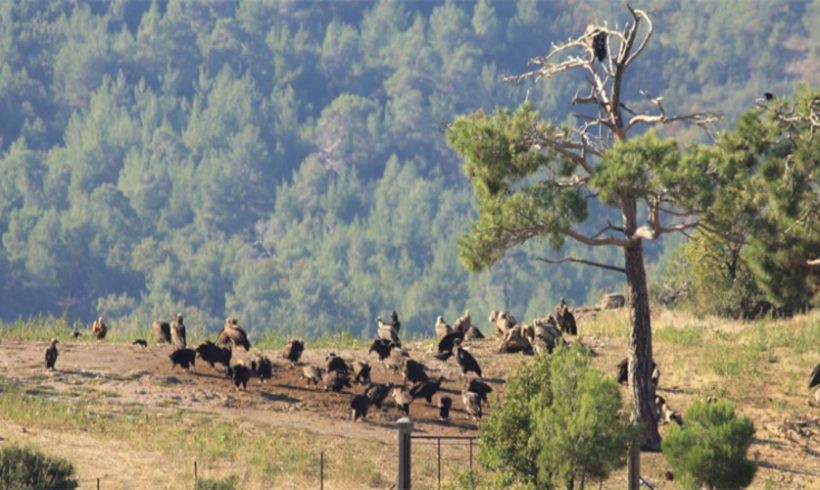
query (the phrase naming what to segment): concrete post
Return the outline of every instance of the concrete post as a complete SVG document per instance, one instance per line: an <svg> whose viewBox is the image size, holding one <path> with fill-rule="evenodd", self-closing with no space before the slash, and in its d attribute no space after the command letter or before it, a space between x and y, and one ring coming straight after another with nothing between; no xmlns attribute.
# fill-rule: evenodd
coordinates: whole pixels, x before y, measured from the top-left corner
<svg viewBox="0 0 820 490"><path fill-rule="evenodd" d="M407 417L403 417L397 421L398 431L398 473L397 490L411 490L411 439L412 421Z"/></svg>

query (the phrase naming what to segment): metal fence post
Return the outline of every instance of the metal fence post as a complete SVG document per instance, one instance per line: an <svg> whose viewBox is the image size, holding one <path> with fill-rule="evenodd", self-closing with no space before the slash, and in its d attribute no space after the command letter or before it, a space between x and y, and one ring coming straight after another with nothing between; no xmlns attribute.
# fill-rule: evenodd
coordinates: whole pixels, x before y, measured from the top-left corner
<svg viewBox="0 0 820 490"><path fill-rule="evenodd" d="M438 485L438 489L442 488L441 487L441 438L437 438L437 457L438 461L437 465Z"/></svg>
<svg viewBox="0 0 820 490"><path fill-rule="evenodd" d="M194 460L194 481L196 485L198 479L197 462L198 461Z"/></svg>
<svg viewBox="0 0 820 490"><path fill-rule="evenodd" d="M320 454L320 490L323 490L324 486L324 452L323 450Z"/></svg>
<svg viewBox="0 0 820 490"><path fill-rule="evenodd" d="M97 478L96 481L96 489L99 490L100 488L100 478Z"/></svg>
<svg viewBox="0 0 820 490"><path fill-rule="evenodd" d="M411 490L411 439L412 421L407 417L403 417L397 421L398 431L398 458L399 456L397 490Z"/></svg>
<svg viewBox="0 0 820 490"><path fill-rule="evenodd" d="M469 439L469 464L471 471L473 467L473 438Z"/></svg>

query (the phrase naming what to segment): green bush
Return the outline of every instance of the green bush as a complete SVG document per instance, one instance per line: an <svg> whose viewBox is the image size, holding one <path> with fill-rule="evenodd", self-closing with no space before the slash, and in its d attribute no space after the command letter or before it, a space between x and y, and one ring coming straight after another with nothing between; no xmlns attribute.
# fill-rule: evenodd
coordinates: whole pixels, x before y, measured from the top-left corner
<svg viewBox="0 0 820 490"><path fill-rule="evenodd" d="M68 489L77 487L77 481L71 478L74 471L72 464L64 459L47 456L37 451L15 445L4 447L0 453L0 488L11 490L18 490L52 488Z"/></svg>
<svg viewBox="0 0 820 490"><path fill-rule="evenodd" d="M750 485L756 470L756 463L745 458L755 431L752 423L747 417L736 417L732 403L724 401L709 404L698 402L690 406L685 415L683 427L672 425L668 434L662 444L662 451L674 473L680 475L683 485L692 488L705 486L709 488L741 488Z"/></svg>
<svg viewBox="0 0 820 490"><path fill-rule="evenodd" d="M501 473L499 487L519 482L542 490L562 486L568 488L583 487L586 480L604 480L611 471L624 465L629 443L640 436L641 430L620 417L621 398L617 384L589 366L589 354L580 347L558 348L552 356L539 356L509 378L503 402L493 407L492 414L480 428L481 442L480 461L485 466Z"/></svg>
<svg viewBox="0 0 820 490"><path fill-rule="evenodd" d="M222 479L215 480L202 478L197 480L195 485L194 490L235 490L238 482L238 478L235 474Z"/></svg>

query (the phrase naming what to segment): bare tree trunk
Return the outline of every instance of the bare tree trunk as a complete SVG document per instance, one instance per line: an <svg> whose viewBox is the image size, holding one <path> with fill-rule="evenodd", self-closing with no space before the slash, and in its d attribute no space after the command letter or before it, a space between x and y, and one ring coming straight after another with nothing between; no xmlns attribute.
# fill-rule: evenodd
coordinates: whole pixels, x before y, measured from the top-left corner
<svg viewBox="0 0 820 490"><path fill-rule="evenodd" d="M654 399L655 389L651 381L652 363L652 342L648 294L642 247L642 240L636 240L625 248L625 268L627 279L627 291L630 319L632 327L629 345L629 386L633 396L635 417L644 426L645 436L641 449L647 451L660 451L661 441L658 429ZM632 237L636 228L636 203L634 199L624 199L623 212L625 234Z"/></svg>

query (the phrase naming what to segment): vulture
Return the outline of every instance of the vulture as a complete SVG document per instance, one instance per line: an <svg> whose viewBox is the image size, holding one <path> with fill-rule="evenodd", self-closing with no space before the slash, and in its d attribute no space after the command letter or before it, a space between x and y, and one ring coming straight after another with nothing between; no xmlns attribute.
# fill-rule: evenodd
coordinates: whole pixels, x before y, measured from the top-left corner
<svg viewBox="0 0 820 490"><path fill-rule="evenodd" d="M230 342L235 346L240 344L247 352L250 348L250 344L247 338L247 334L238 324L238 320L234 318L227 319L222 331L219 335L217 340L217 344L224 345Z"/></svg>
<svg viewBox="0 0 820 490"><path fill-rule="evenodd" d="M481 331L474 325L470 325L465 332L464 337L466 340L481 339L485 338Z"/></svg>
<svg viewBox="0 0 820 490"><path fill-rule="evenodd" d="M628 384L628 358L624 358L618 365L618 376L617 380L619 384ZM659 380L660 372L654 360L653 360L651 365L653 370L651 380L657 388L657 381Z"/></svg>
<svg viewBox="0 0 820 490"><path fill-rule="evenodd" d="M58 351L56 345L59 341L55 338L51 338L49 347L45 350L44 354L46 369L54 369L55 365L58 355Z"/></svg>
<svg viewBox="0 0 820 490"><path fill-rule="evenodd" d="M428 403L432 403L432 397L440 390L441 384L444 378L441 376L436 380L428 380L417 383L410 389L410 394L413 399L420 398L424 398Z"/></svg>
<svg viewBox="0 0 820 490"><path fill-rule="evenodd" d="M488 395L493 391L491 387L487 384L480 380L475 378L468 381L465 380L463 391L471 392L476 393L479 397L479 401L489 405L488 399Z"/></svg>
<svg viewBox="0 0 820 490"><path fill-rule="evenodd" d="M195 365L195 361L196 353L193 349L184 348L182 349L178 349L173 352L169 356L172 362L172 370L178 364L183 368L187 370L191 367Z"/></svg>
<svg viewBox="0 0 820 490"><path fill-rule="evenodd" d="M337 371L346 374L350 371L350 368L343 358L339 357L335 353L331 352L325 357L326 363L326 370L329 372Z"/></svg>
<svg viewBox="0 0 820 490"><path fill-rule="evenodd" d="M439 416L440 420L446 420L449 418L449 414L452 404L452 399L448 397L444 396L439 399Z"/></svg>
<svg viewBox="0 0 820 490"><path fill-rule="evenodd" d="M517 323L515 317L507 311L502 311L492 310L489 317L489 321L494 325L495 329L496 335L501 337L505 337L510 328L511 328Z"/></svg>
<svg viewBox="0 0 820 490"><path fill-rule="evenodd" d="M607 32L600 30L596 33L595 33L592 39L592 46L593 52L595 56L599 62L603 62L607 55Z"/></svg>
<svg viewBox="0 0 820 490"><path fill-rule="evenodd" d="M389 395L392 388L392 384L374 384L369 386L365 392L368 397L373 405L380 409L382 408L382 404L386 397Z"/></svg>
<svg viewBox="0 0 820 490"><path fill-rule="evenodd" d="M180 314L178 314L175 321L171 325L171 331L172 339L174 344L177 349L186 348L186 330L183 321L183 316Z"/></svg>
<svg viewBox="0 0 820 490"><path fill-rule="evenodd" d="M258 355L251 363L251 371L253 375L259 378L261 383L264 383L266 380L271 378L273 369L270 359L263 355Z"/></svg>
<svg viewBox="0 0 820 490"><path fill-rule="evenodd" d="M325 391L341 392L344 387L352 388L347 371L334 370L326 373L324 377L325 385Z"/></svg>
<svg viewBox="0 0 820 490"><path fill-rule="evenodd" d="M810 389L816 386L820 385L820 364L817 364L813 370L810 377L809 385L809 389Z"/></svg>
<svg viewBox="0 0 820 490"><path fill-rule="evenodd" d="M459 340L456 345L456 359L462 371L462 376L465 376L469 372L475 372L480 378L482 375L481 369L475 358L471 354L461 347Z"/></svg>
<svg viewBox="0 0 820 490"><path fill-rule="evenodd" d="M556 307L556 317L558 325L563 332L573 335L577 335L577 327L574 315L570 311L568 306L563 296Z"/></svg>
<svg viewBox="0 0 820 490"><path fill-rule="evenodd" d="M291 363L291 367L293 367L298 363L301 356L304 350L304 341L301 339L292 339L285 345L283 353L283 358L287 359Z"/></svg>
<svg viewBox="0 0 820 490"><path fill-rule="evenodd" d="M421 363L412 359L407 359L404 366L403 375L404 382L416 383L426 381L430 378L429 377L426 372L426 367Z"/></svg>
<svg viewBox="0 0 820 490"><path fill-rule="evenodd" d="M108 329L103 321L102 317L98 317L98 319L93 322L91 328L93 334L97 340L102 340L106 335Z"/></svg>
<svg viewBox="0 0 820 490"><path fill-rule="evenodd" d="M247 384L249 380L252 375L252 370L246 366L241 361L232 367L232 380L236 388L239 389L240 384L242 385L243 389L247 389Z"/></svg>
<svg viewBox="0 0 820 490"><path fill-rule="evenodd" d="M351 418L354 422L361 418L362 419L366 418L367 412L371 403L371 401L369 397L363 394L358 395L354 396L350 403L351 411L352 411Z"/></svg>
<svg viewBox="0 0 820 490"><path fill-rule="evenodd" d="M441 338L438 345L438 353L434 356L440 360L445 361L453 355L453 349L457 339L460 341L464 339L464 334L459 331L454 331Z"/></svg>
<svg viewBox="0 0 820 490"><path fill-rule="evenodd" d="M471 326L471 318L469 309L465 311L464 315L460 317L453 323L452 328L453 331L457 331L462 333L462 335L466 334L467 329Z"/></svg>
<svg viewBox="0 0 820 490"><path fill-rule="evenodd" d="M668 424L673 421L677 423L679 426L683 426L683 420L680 413L669 408L664 398L656 395L655 402L657 412L656 412L659 422Z"/></svg>
<svg viewBox="0 0 820 490"><path fill-rule="evenodd" d="M374 339L369 349L368 354L369 354L375 351L379 357L379 361L383 362L386 358L390 356L393 347L399 347L396 343L391 340L387 339L378 338Z"/></svg>
<svg viewBox="0 0 820 490"><path fill-rule="evenodd" d="M76 339L80 337L81 336L81 332L75 328L72 332L71 334L72 338Z"/></svg>
<svg viewBox="0 0 820 490"><path fill-rule="evenodd" d="M230 364L232 356L232 350L228 347L220 347L210 341L206 341L205 343L199 345L196 349L197 355L212 367L210 368L215 368L215 363L219 363L224 366L226 373L230 373Z"/></svg>
<svg viewBox="0 0 820 490"><path fill-rule="evenodd" d="M371 384L370 372L371 374L371 366L366 362L357 360L352 363L352 369L354 376L354 382L366 386Z"/></svg>
<svg viewBox="0 0 820 490"><path fill-rule="evenodd" d="M398 371L404 366L404 362L406 355L406 353L400 349L394 347L391 351L389 357L385 359L383 363L386 367L394 371Z"/></svg>
<svg viewBox="0 0 820 490"><path fill-rule="evenodd" d="M776 99L776 96L771 92L765 92L764 95L765 100L768 101L772 101Z"/></svg>
<svg viewBox="0 0 820 490"><path fill-rule="evenodd" d="M398 386L393 388L392 394L394 401L401 412L402 412L407 416L409 416L409 406L413 399L409 392L402 386Z"/></svg>
<svg viewBox="0 0 820 490"><path fill-rule="evenodd" d="M171 343L171 337L170 324L167 322L159 320L156 320L152 326L156 341L158 344L163 343Z"/></svg>
<svg viewBox="0 0 820 490"><path fill-rule="evenodd" d="M147 348L147 341L143 339L137 339L131 343L133 344L131 345L137 345L143 348Z"/></svg>
<svg viewBox="0 0 820 490"><path fill-rule="evenodd" d="M383 326L388 326L394 329L397 335L400 330L401 323L399 320L397 312L395 310L391 313L389 322L383 322Z"/></svg>
<svg viewBox="0 0 820 490"><path fill-rule="evenodd" d="M462 399L464 406L465 410L468 414L468 418L472 418L474 420L479 420L482 416L482 412L479 395L473 392L467 391L462 391Z"/></svg>
<svg viewBox="0 0 820 490"><path fill-rule="evenodd" d="M302 370L302 375L306 380L306 384L308 385L312 384L317 386L322 377L322 372L320 368L309 365L305 365Z"/></svg>
<svg viewBox="0 0 820 490"><path fill-rule="evenodd" d="M438 316L436 320L435 327L434 327L437 338L440 339L444 338L448 334L449 334L454 330L448 325L447 325L442 316Z"/></svg>
<svg viewBox="0 0 820 490"><path fill-rule="evenodd" d="M525 335L521 325L517 324L508 329L499 349L499 352L506 353L515 353L522 352L527 355L532 355L533 353L532 343Z"/></svg>
<svg viewBox="0 0 820 490"><path fill-rule="evenodd" d="M377 337L381 339L389 340L397 344L397 345L401 345L399 339L397 330L393 326L389 324L384 323L381 317L378 317L377 320L378 324Z"/></svg>

